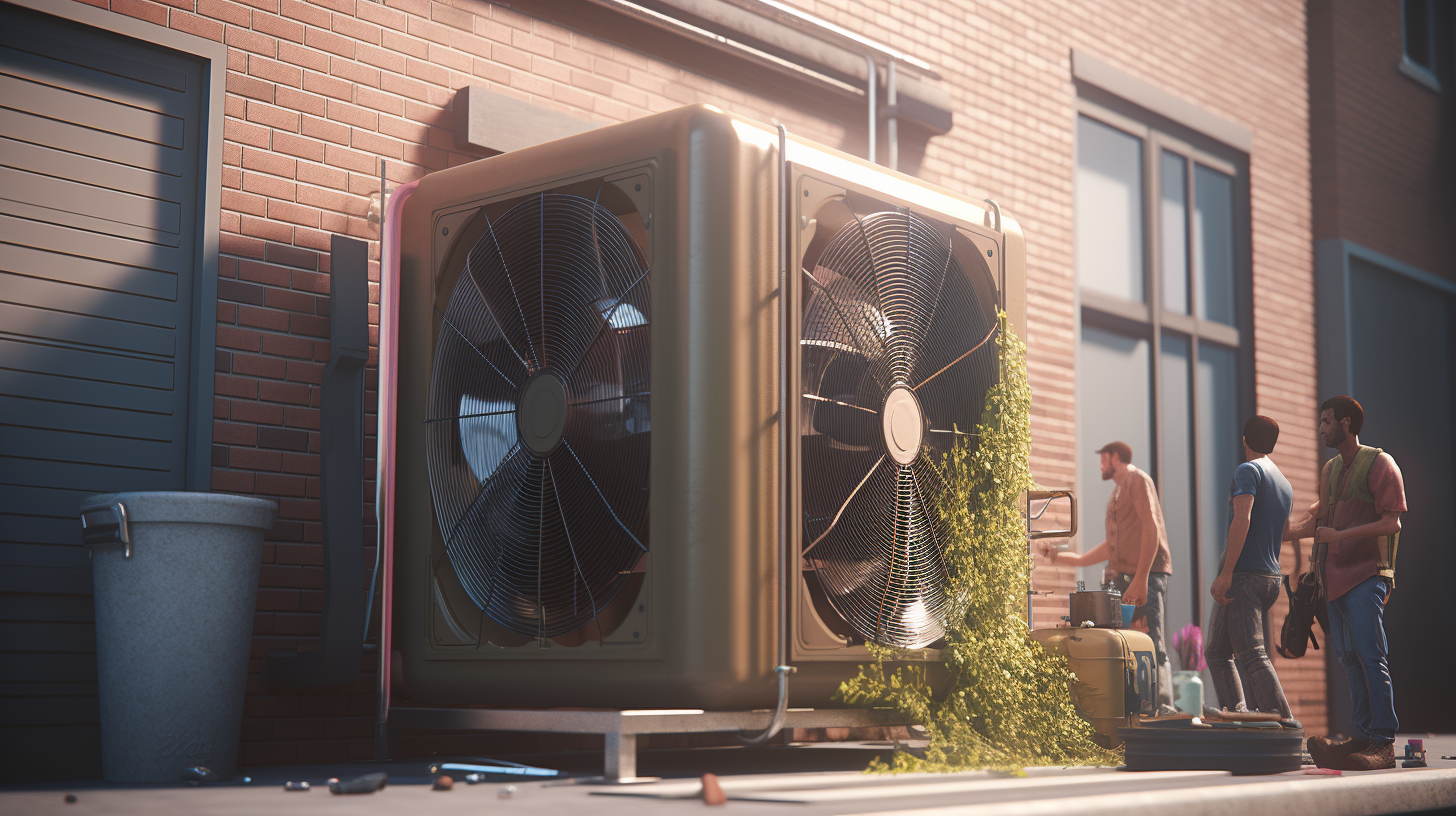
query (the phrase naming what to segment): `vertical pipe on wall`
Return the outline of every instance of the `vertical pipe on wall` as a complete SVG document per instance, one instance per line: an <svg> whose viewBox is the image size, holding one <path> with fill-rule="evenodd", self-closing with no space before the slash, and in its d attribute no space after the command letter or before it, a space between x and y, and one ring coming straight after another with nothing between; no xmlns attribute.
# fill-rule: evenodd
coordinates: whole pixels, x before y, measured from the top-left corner
<svg viewBox="0 0 1456 816"><path fill-rule="evenodd" d="M877 87L878 75L877 66L872 56L867 53L864 57L867 67L867 79L866 92L868 103L868 158L872 163L877 162Z"/></svg>
<svg viewBox="0 0 1456 816"><path fill-rule="evenodd" d="M898 170L898 118L896 62L892 59L887 64L887 112L888 165L891 170Z"/></svg>

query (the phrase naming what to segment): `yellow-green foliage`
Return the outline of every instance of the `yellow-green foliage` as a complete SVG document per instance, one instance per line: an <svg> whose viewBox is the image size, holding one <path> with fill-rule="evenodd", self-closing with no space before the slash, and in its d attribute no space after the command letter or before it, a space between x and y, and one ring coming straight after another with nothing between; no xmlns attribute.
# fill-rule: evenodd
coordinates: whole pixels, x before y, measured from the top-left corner
<svg viewBox="0 0 1456 816"><path fill-rule="evenodd" d="M997 338L1001 381L989 390L975 450L960 444L938 464L951 487L938 509L953 603L941 656L944 666L932 688L925 663L895 662L899 651L869 644L876 661L840 687L840 698L854 704L894 707L925 727L929 741L922 758L899 750L889 765L878 763L871 770L942 771L987 768L1017 772L1032 765L1120 764L1119 754L1095 745L1091 726L1077 714L1069 698L1068 681L1073 678L1063 657L1050 655L1028 637L1024 614L1029 564L1022 495L1035 487L1030 470L1030 395L1023 342L1009 330L1003 313Z"/></svg>

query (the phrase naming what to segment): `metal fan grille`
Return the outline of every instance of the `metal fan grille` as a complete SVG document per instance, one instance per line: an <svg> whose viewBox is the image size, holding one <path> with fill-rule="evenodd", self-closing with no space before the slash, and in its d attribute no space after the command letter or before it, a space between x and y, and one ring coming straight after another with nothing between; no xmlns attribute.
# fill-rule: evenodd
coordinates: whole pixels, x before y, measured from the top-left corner
<svg viewBox="0 0 1456 816"><path fill-rule="evenodd" d="M948 599L937 505L946 486L939 471L940 455L980 421L986 391L998 376L994 343L984 343L995 324L977 296L950 239L928 221L907 211L853 215L828 243L811 271L806 268L801 344L802 384L803 555L806 568L815 570L830 604L863 639L912 649L930 645L943 636Z"/></svg>
<svg viewBox="0 0 1456 816"><path fill-rule="evenodd" d="M521 201L491 223L470 251L439 325L429 399L428 469L436 516L448 559L466 593L485 615L514 632L545 638L573 632L591 623L619 592L647 550L650 425L649 336L650 307L649 272L642 253L617 216L589 198L544 193Z"/></svg>

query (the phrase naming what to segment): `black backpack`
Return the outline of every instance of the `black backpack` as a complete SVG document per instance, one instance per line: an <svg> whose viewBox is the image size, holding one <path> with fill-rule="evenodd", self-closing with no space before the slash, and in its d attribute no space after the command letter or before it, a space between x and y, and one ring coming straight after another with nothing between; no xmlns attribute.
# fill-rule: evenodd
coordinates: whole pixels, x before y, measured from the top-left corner
<svg viewBox="0 0 1456 816"><path fill-rule="evenodd" d="M1291 588L1289 576L1283 576L1283 584L1288 598L1289 608L1281 628L1280 642L1276 648L1279 654L1288 659L1303 657L1308 645L1312 643L1317 651L1320 647L1313 633L1313 622L1318 619L1322 630L1328 636L1329 627L1324 600L1314 570L1300 574L1300 545L1295 540L1295 558L1296 588Z"/></svg>

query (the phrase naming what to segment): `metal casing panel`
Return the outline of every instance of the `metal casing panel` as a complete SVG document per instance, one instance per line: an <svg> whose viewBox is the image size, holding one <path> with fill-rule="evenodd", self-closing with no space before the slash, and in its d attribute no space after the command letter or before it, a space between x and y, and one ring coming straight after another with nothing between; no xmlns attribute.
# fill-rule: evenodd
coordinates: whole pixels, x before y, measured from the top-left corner
<svg viewBox="0 0 1456 816"><path fill-rule="evenodd" d="M522 150L426 176L406 206L402 226L397 555L395 642L402 655L407 698L438 703L488 703L497 705L733 708L772 705L776 587L777 471L777 359L776 143L717 109L698 105ZM425 465L423 424L435 338L434 216L462 205L543 190L568 180L655 160L648 255L652 260L652 323L653 437L651 449L650 554L647 570L648 636L638 646L528 646L490 652L435 649L429 640L427 616L430 604L429 543L436 530Z"/></svg>
<svg viewBox="0 0 1456 816"><path fill-rule="evenodd" d="M400 362L397 484L395 647L402 657L403 687L396 698L434 704L736 709L773 706L777 619L779 273L776 252L779 233L777 133L766 127L700 104L493 157L424 177L404 209L401 238ZM438 537L426 469L424 424L438 319L433 313L440 283L438 267L451 250L438 236L441 215L643 165L650 168L650 219L645 249L652 267L652 408L650 551L644 590L647 637L635 644L446 648L431 642L431 540ZM1004 216L997 235L989 208L831 149L795 139L787 152L795 173L826 177L950 223L976 226L998 244L1012 328L1025 337L1025 252L1018 225ZM791 685L792 706L823 706L868 653L851 647L801 662Z"/></svg>

